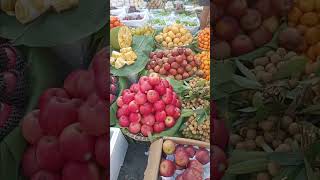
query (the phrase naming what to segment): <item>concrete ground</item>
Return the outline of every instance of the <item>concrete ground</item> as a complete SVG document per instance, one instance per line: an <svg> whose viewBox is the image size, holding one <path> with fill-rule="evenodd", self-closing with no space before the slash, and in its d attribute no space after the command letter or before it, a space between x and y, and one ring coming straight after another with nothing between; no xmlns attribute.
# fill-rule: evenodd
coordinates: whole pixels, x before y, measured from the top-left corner
<svg viewBox="0 0 320 180"><path fill-rule="evenodd" d="M145 153L149 151L149 145L147 144L133 143L129 143L128 149L126 155L123 165L121 168L118 178L118 180L143 180L144 174L145 169L147 165L148 157Z"/></svg>

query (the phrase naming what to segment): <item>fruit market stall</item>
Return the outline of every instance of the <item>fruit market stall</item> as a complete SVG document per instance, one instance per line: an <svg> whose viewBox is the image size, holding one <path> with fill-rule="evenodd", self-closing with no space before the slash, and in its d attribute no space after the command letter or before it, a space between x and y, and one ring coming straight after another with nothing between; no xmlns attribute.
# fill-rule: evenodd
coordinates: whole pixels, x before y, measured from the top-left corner
<svg viewBox="0 0 320 180"><path fill-rule="evenodd" d="M7 180L68 179L79 179L79 176L92 180L100 180L108 176L105 172L108 147L106 140L106 134L109 130L105 123L108 86L107 85L109 75L107 69L109 55L105 44L107 39L106 33L107 25L106 2L101 0L85 1L56 1L52 2L36 1L29 1L26 6L25 1L6 0L1 2L0 9L0 87L1 95L0 100L1 104L0 113L0 179Z"/></svg>
<svg viewBox="0 0 320 180"><path fill-rule="evenodd" d="M211 176L208 171L208 167L210 131L210 28L200 29L200 23L194 6L190 4L188 8L178 2L149 1L146 5L122 7L114 5L110 23L110 33L111 45L110 50L111 56L110 60L112 81L110 101L113 102L110 108L110 125L114 128L119 128L128 141L128 148L123 163L110 165L121 168L117 179L144 179L148 180L165 179L181 179L184 175L186 180L194 176L198 179L206 179ZM162 142L170 142L163 139L169 139L179 137L183 140L177 141L173 140L170 144L171 150L180 149L181 153L166 152L162 159ZM157 157L155 163L151 158ZM157 153L156 157L152 153ZM192 152L189 156L188 151Z"/></svg>
<svg viewBox="0 0 320 180"><path fill-rule="evenodd" d="M215 78L214 92L213 96L217 104L218 117L214 124L214 143L218 149L215 158L214 175L218 180L277 179L319 179L318 157L319 153L319 97L319 59L320 55L317 46L320 42L318 38L319 34L318 17L314 16L319 12L319 1L315 0L280 1L268 0L251 1L247 0L222 1L218 0L215 5L216 16L215 21L215 31L217 36L214 57L216 61L214 70Z"/></svg>

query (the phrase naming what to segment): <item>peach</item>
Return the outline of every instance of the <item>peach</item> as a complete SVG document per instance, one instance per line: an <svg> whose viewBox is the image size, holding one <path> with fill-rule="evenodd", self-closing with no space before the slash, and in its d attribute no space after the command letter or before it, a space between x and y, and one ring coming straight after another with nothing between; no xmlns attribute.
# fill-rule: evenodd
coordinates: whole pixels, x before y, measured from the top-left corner
<svg viewBox="0 0 320 180"><path fill-rule="evenodd" d="M108 156L108 144L107 137L105 136L100 136L99 138L98 136L95 146L95 156L96 162L100 165L105 168L107 168L108 164L107 160Z"/></svg>
<svg viewBox="0 0 320 180"><path fill-rule="evenodd" d="M262 22L262 18L260 12L254 9L248 9L246 14L245 15L241 17L240 21L241 25L242 28L247 31L251 31L256 29L260 26Z"/></svg>
<svg viewBox="0 0 320 180"><path fill-rule="evenodd" d="M165 177L169 177L173 176L176 169L175 165L172 161L168 160L163 160L160 164L160 175Z"/></svg>
<svg viewBox="0 0 320 180"><path fill-rule="evenodd" d="M62 168L63 164L63 159L62 154L60 150L59 142L58 138L57 138L53 136L43 136L38 143L36 151L36 155L39 165L40 168L45 170L57 172L58 171Z"/></svg>
<svg viewBox="0 0 320 180"><path fill-rule="evenodd" d="M57 173L53 173L48 171L42 170L40 170L31 177L31 180L61 180L61 178L59 174Z"/></svg>
<svg viewBox="0 0 320 180"><path fill-rule="evenodd" d="M232 16L237 18L242 16L245 15L248 7L247 2L246 0L232 0L232 2L228 5L226 9L228 14Z"/></svg>
<svg viewBox="0 0 320 180"><path fill-rule="evenodd" d="M196 151L195 150L193 146L191 145L190 145L186 147L185 150L188 154L191 159L194 155Z"/></svg>
<svg viewBox="0 0 320 180"><path fill-rule="evenodd" d="M300 45L303 41L303 38L299 32L296 28L289 27L281 31L279 35L279 43L280 45L288 50L296 50Z"/></svg>
<svg viewBox="0 0 320 180"><path fill-rule="evenodd" d="M195 157L198 161L204 165L208 163L210 161L210 157L209 152L207 149L202 148L200 149L196 152Z"/></svg>
<svg viewBox="0 0 320 180"><path fill-rule="evenodd" d="M31 146L27 148L23 155L22 160L22 172L24 176L29 177L30 177L40 169L36 156L36 146Z"/></svg>
<svg viewBox="0 0 320 180"><path fill-rule="evenodd" d="M238 35L232 42L232 55L237 56L245 54L250 52L254 50L254 45L251 39L246 35Z"/></svg>
<svg viewBox="0 0 320 180"><path fill-rule="evenodd" d="M272 40L272 33L268 31L262 26L261 27L257 29L250 34L250 38L252 39L256 47L260 47L269 42Z"/></svg>
<svg viewBox="0 0 320 180"><path fill-rule="evenodd" d="M213 47L213 55L214 59L220 60L228 58L231 56L231 48L228 42L224 41L218 41Z"/></svg>
<svg viewBox="0 0 320 180"><path fill-rule="evenodd" d="M39 110L33 110L33 111L29 113L23 118L21 126L23 127L21 128L23 137L27 140L28 143L32 144L36 144L43 135L43 132L39 124Z"/></svg>
<svg viewBox="0 0 320 180"><path fill-rule="evenodd" d="M173 154L175 152L176 146L175 148L175 143L171 140L165 140L162 147L164 153L168 154L166 155Z"/></svg>
<svg viewBox="0 0 320 180"><path fill-rule="evenodd" d="M255 3L254 8L256 9L260 12L263 18L268 18L274 14L273 11L273 9L271 5L271 1L269 0L259 0Z"/></svg>
<svg viewBox="0 0 320 180"><path fill-rule="evenodd" d="M203 167L203 165L197 160L191 160L190 162L189 160L188 167L188 168L192 168L198 171L198 172L202 174L204 170Z"/></svg>
<svg viewBox="0 0 320 180"><path fill-rule="evenodd" d="M91 159L92 158L95 144L95 140L94 136L91 136L85 133L81 128L79 123L74 123L64 129L59 138L61 151L63 153L63 157L68 160L72 160L76 161L85 162Z"/></svg>
<svg viewBox="0 0 320 180"><path fill-rule="evenodd" d="M219 20L216 25L216 32L217 36L223 40L229 41L235 38L240 31L239 23L238 22L235 18L229 16L225 16Z"/></svg>
<svg viewBox="0 0 320 180"><path fill-rule="evenodd" d="M198 171L193 168L188 168L190 169L185 170L183 174L183 180L201 180L203 179L202 174L198 172Z"/></svg>
<svg viewBox="0 0 320 180"><path fill-rule="evenodd" d="M71 161L71 162L66 163L63 169L62 176L62 180L101 180L101 179L98 166L95 163L91 162L86 163L74 162Z"/></svg>
<svg viewBox="0 0 320 180"><path fill-rule="evenodd" d="M174 156L175 156L175 163L180 166L184 167L188 164L189 160L189 156L187 152L185 150L181 150L177 152L176 152Z"/></svg>

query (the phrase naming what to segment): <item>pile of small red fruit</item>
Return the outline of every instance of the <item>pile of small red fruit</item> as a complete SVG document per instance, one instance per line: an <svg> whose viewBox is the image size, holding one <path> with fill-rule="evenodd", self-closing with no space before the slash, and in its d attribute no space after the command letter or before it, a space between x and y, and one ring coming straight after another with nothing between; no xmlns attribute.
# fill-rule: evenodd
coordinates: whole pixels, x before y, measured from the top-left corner
<svg viewBox="0 0 320 180"><path fill-rule="evenodd" d="M188 78L194 75L197 75L202 76L203 74L202 70L200 70L201 61L194 53L190 48L177 47L171 50L160 50L153 52L150 53L149 58L150 58L149 62L147 66L147 70L149 70L149 72L155 72L169 77L174 78L177 80L180 80Z"/></svg>
<svg viewBox="0 0 320 180"><path fill-rule="evenodd" d="M128 127L130 133L135 134L141 132L143 136L147 136L153 132L158 133L162 132L167 128L173 127L180 116L181 110L181 103L177 94L173 91L173 87L167 80L162 78L156 73L152 73L148 76L142 76L137 83L132 84L130 88L123 91L121 95L117 100L117 104L119 108L117 111L117 116L119 123L121 127Z"/></svg>
<svg viewBox="0 0 320 180"><path fill-rule="evenodd" d="M22 118L23 114L26 104L26 93L27 91L26 86L25 65L23 60L19 57L18 53L15 48L8 44L0 44L0 139L4 138L9 132L19 124L19 120Z"/></svg>
<svg viewBox="0 0 320 180"><path fill-rule="evenodd" d="M111 79L110 90L110 103L113 103L115 101L117 94L118 89L117 87L117 83L118 81L116 77L111 75L110 74Z"/></svg>
<svg viewBox="0 0 320 180"><path fill-rule="evenodd" d="M40 180L44 179L59 180L74 180L78 179L89 180L100 180L105 177L103 169L107 168L108 147L106 134L108 130L108 126L106 122L107 112L106 102L107 100L107 82L108 74L106 70L109 55L106 48L98 53L93 59L92 66L89 70L77 70L73 72L65 79L63 88L51 88L45 91L40 97L37 109L27 114L24 118L21 125L22 133L29 144L23 156L22 163L22 171L24 175L32 180Z"/></svg>
<svg viewBox="0 0 320 180"><path fill-rule="evenodd" d="M177 170L184 171L175 177L176 180L203 180L204 178L204 168L210 168L209 161L210 163L210 154L208 150L204 148L200 148L198 149L191 145L186 146L182 145L178 145L171 140L165 140L162 147L163 151L166 155L174 155L174 161L168 160L170 159L165 159L161 161L159 170L160 172L160 176L167 177L171 177L175 175ZM211 178L207 178L204 180L209 180Z"/></svg>

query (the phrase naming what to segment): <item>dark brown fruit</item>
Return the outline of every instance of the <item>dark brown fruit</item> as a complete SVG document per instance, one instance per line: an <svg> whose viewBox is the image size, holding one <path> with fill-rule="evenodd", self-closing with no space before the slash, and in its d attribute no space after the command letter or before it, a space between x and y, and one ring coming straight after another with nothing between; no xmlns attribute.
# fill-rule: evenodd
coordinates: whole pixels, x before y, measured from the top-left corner
<svg viewBox="0 0 320 180"><path fill-rule="evenodd" d="M232 42L232 54L233 56L237 56L245 54L250 52L254 50L254 45L251 39L246 35L238 35Z"/></svg>
<svg viewBox="0 0 320 180"><path fill-rule="evenodd" d="M250 34L250 37L253 41L256 47L260 47L267 43L271 41L272 37L272 33L268 31L262 26L261 27L254 31Z"/></svg>
<svg viewBox="0 0 320 180"><path fill-rule="evenodd" d="M247 1L245 0L232 0L232 2L227 6L226 10L228 14L234 17L238 18L246 14L247 8L248 8L247 3Z"/></svg>
<svg viewBox="0 0 320 180"><path fill-rule="evenodd" d="M213 55L214 59L219 60L229 58L231 55L231 48L228 42L224 41L219 41L221 42L217 42L213 48Z"/></svg>
<svg viewBox="0 0 320 180"><path fill-rule="evenodd" d="M262 22L262 18L260 12L254 9L248 9L246 14L243 16L242 16L240 21L241 25L242 28L247 31L251 31L256 29L260 26Z"/></svg>
<svg viewBox="0 0 320 180"><path fill-rule="evenodd" d="M279 43L280 45L288 50L296 50L300 45L303 41L303 38L299 32L296 28L289 27L280 32L279 37Z"/></svg>
<svg viewBox="0 0 320 180"><path fill-rule="evenodd" d="M219 38L223 40L230 41L236 37L240 31L240 29L238 21L234 18L229 16L225 16L218 21L216 25L216 33Z"/></svg>

